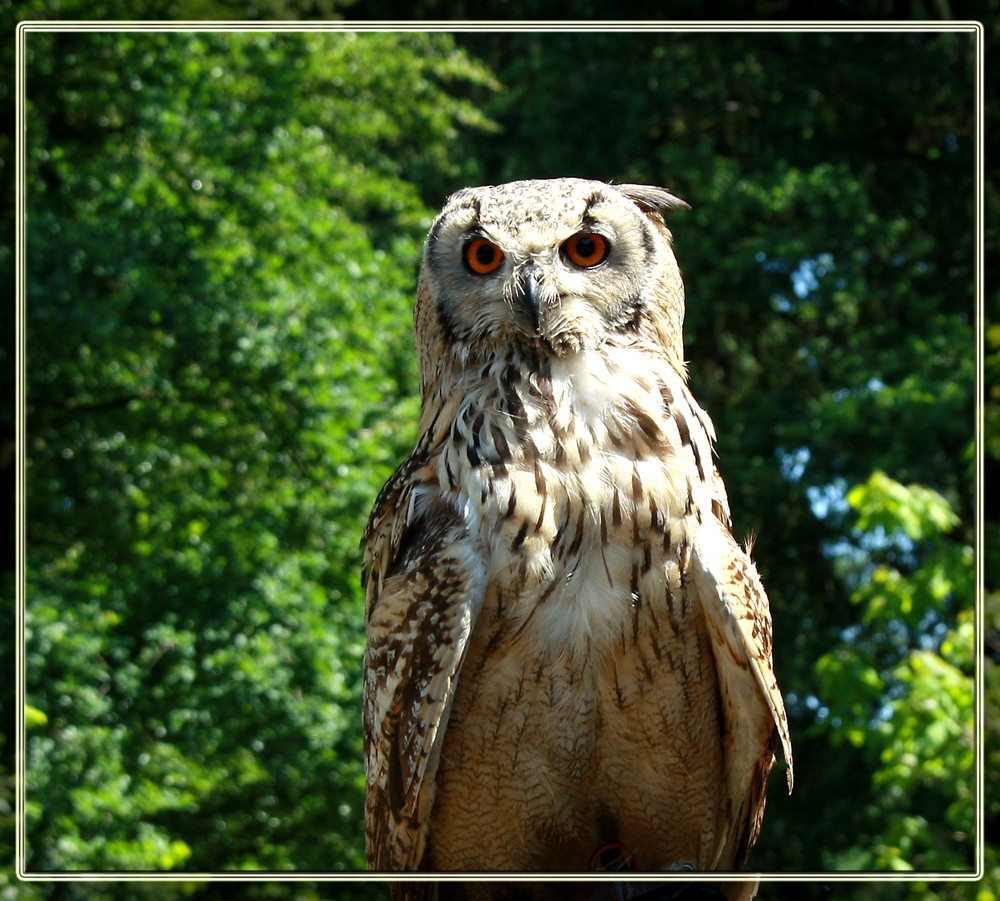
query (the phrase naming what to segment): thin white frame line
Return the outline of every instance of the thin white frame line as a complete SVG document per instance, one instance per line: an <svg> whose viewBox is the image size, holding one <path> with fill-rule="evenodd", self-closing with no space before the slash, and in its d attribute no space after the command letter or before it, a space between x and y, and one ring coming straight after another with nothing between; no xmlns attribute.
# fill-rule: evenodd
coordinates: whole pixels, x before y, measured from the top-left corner
<svg viewBox="0 0 1000 901"><path fill-rule="evenodd" d="M163 22L25 20L17 25L15 57L15 308L16 312L15 485L16 560L15 585L15 869L18 880L39 882L76 881L224 881L235 882L280 881L340 882L423 881L621 881L622 874L576 873L444 873L424 874L416 873L269 871L90 871L26 872L24 700L27 694L24 649L25 550L26 536L25 491L25 449L26 415L24 402L26 346L24 323L25 301L25 133L24 102L26 83L24 42L28 33L199 32L401 32L411 30L464 33L523 32L561 33L888 33L892 32L975 33L976 71L974 80L976 127L975 155L976 383L975 440L976 513L974 715L976 821L975 864L973 871L826 871L795 873L744 873L629 874L629 880L648 881L874 882L979 881L985 872L984 688L983 611L983 450L984 260L984 26L980 21L774 22L673 22L449 21L368 21L308 22L203 21Z"/></svg>
<svg viewBox="0 0 1000 901"><path fill-rule="evenodd" d="M829 21L789 21L760 22L735 20L727 22L669 21L636 20L616 23L548 20L498 21L439 20L429 21L403 20L390 22L367 20L341 20L328 22L231 20L186 21L50 20L25 20L17 28L33 32L67 31L72 32L256 31L273 32L366 32L370 31L393 32L411 30L465 33L527 32L626 33L659 33L682 32L719 33L808 33L951 32L970 33L984 29L978 20L933 21L914 22L890 20L856 23Z"/></svg>

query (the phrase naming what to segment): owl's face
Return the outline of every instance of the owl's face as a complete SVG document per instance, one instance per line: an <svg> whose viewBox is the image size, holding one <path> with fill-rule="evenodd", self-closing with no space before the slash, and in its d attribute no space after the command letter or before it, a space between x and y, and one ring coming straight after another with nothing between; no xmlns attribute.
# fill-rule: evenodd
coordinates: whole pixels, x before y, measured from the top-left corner
<svg viewBox="0 0 1000 901"><path fill-rule="evenodd" d="M667 208L685 205L661 188L567 179L525 181L465 189L451 196L429 233L425 249L417 314L418 327L433 328L446 344L497 351L505 345L527 346L538 352L562 356L597 347L616 338L628 341L644 331L661 343L678 331L683 313L683 291L662 213Z"/></svg>

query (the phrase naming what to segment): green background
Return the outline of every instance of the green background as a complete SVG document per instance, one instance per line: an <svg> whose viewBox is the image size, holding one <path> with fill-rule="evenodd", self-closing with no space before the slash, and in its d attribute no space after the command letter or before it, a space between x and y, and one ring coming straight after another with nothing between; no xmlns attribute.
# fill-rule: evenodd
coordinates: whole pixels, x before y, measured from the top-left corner
<svg viewBox="0 0 1000 901"><path fill-rule="evenodd" d="M972 870L975 842L974 647L985 640L986 687L996 685L998 573L986 560L986 635L974 636L976 287L975 42L973 33L596 33L193 33L29 33L26 42L26 771L28 871L343 871L363 868L360 670L363 636L359 538L377 489L413 443L418 406L410 313L421 240L446 194L466 184L565 175L666 185L693 206L670 217L687 292L686 350L694 393L714 419L738 537L752 536L775 619L775 666L790 714L797 782L790 799L776 773L752 867L771 872ZM317 883L17 883L9 870L0 879L0 898L383 898L384 886ZM999 874L995 694L987 699L986 881L765 886L760 898L994 898ZM986 471L1000 458L995 412L1000 326L992 292L986 309ZM13 827L13 686L0 690L4 708L2 817ZM149 18L247 17L221 4L146 10ZM289 2L256 8L263 19L316 16L313 6ZM392 3L335 7L350 18L393 18ZM6 310L3 376L13 385L13 310ZM20 10L24 18L78 18L74 5ZM12 475L13 414L5 410L3 466ZM12 209L0 262L13 275ZM12 601L16 560L8 557L1 586ZM445 12L429 1L405 17L440 18ZM5 134L0 156L12 176L12 133ZM2 650L12 668L15 636L9 629ZM131 17L109 5L88 18Z"/></svg>

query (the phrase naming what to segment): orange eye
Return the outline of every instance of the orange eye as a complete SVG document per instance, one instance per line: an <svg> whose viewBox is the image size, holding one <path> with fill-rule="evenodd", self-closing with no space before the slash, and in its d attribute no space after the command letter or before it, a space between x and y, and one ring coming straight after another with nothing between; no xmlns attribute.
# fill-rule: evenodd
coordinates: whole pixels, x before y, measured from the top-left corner
<svg viewBox="0 0 1000 901"><path fill-rule="evenodd" d="M609 252L609 244L603 236L595 233L584 232L574 235L563 245L566 256L574 265L585 268L591 268L603 262Z"/></svg>
<svg viewBox="0 0 1000 901"><path fill-rule="evenodd" d="M504 255L500 248L491 242L483 238L475 238L467 243L463 249L463 259L466 266L470 271L476 274L488 274L499 268L503 261Z"/></svg>

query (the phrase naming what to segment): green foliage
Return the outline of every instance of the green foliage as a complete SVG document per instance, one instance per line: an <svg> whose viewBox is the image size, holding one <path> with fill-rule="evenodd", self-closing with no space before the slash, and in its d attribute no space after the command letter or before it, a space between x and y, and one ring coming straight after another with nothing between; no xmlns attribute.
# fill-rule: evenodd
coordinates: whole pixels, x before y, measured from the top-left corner
<svg viewBox="0 0 1000 901"><path fill-rule="evenodd" d="M904 486L878 471L867 482L852 489L846 497L857 514L856 533L862 545L891 536L925 541L927 546L906 573L886 561L869 567L850 601L862 608L863 632L852 631L848 638L818 660L816 667L825 706L819 728L829 733L836 746L848 744L861 750L875 765L871 784L879 803L869 805L870 841L829 860L830 867L888 870L956 870L972 867L972 839L975 834L974 658L973 548L953 545L948 534L959 522L943 497L921 485Z"/></svg>
<svg viewBox="0 0 1000 901"><path fill-rule="evenodd" d="M956 527L960 522L944 498L935 491L920 485L903 486L881 472L875 472L866 484L855 486L847 495L848 504L858 513L857 528L863 531L890 533L898 529L916 542Z"/></svg>
<svg viewBox="0 0 1000 901"><path fill-rule="evenodd" d="M360 661L363 638L358 540L374 494L413 436L415 377L409 322L417 256L430 217L413 183L455 177L446 150L463 128L488 124L462 93L491 81L442 35L144 34L38 34L29 36L28 255L28 487L32 512L27 604L29 869L361 869Z"/></svg>

